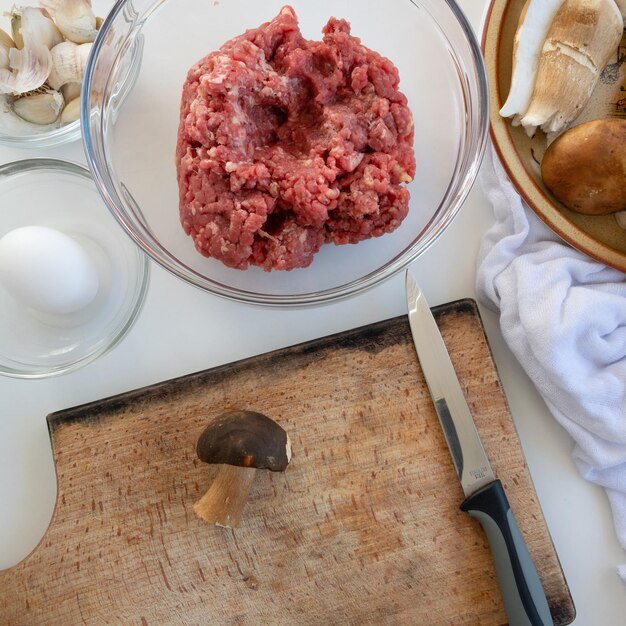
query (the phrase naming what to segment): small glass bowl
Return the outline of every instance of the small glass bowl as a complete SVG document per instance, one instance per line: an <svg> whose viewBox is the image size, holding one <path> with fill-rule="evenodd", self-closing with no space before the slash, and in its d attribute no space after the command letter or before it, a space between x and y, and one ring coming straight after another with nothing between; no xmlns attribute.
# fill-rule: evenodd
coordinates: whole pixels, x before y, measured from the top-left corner
<svg viewBox="0 0 626 626"><path fill-rule="evenodd" d="M45 148L59 145L71 142L79 139L81 135L80 121L77 120L61 126L38 126L27 122L19 123L8 128L0 123L0 143L11 147L22 148ZM9 107L6 101L0 100L0 117L8 111Z"/></svg>
<svg viewBox="0 0 626 626"><path fill-rule="evenodd" d="M435 242L455 217L475 181L486 143L488 127L487 83L480 49L468 20L453 0L360 0L292 0L304 37L320 40L322 28L331 16L347 19L363 44L391 59L399 69L401 90L407 95L415 123L416 178L409 186L411 199L409 215L395 232L354 245L324 245L307 269L266 272L254 267L244 271L227 268L221 262L200 256L179 223L179 202L174 155L178 128L181 91L189 67L233 37L276 16L285 0L220 0L119 0L102 26L84 75L85 93L90 95L82 102L83 141L94 180L110 210L134 241L161 266L189 283L217 295L244 302L274 306L294 306L330 302L370 288L406 267Z"/></svg>
<svg viewBox="0 0 626 626"><path fill-rule="evenodd" d="M47 125L39 125L28 122L16 116L12 112L8 96L0 94L0 144L15 148L45 148L60 145L78 140L81 136L81 127L79 119L63 125L58 122ZM9 14L14 7L24 7L28 6L41 7L43 3L38 0L0 0L0 27L11 35L11 26ZM96 15L106 15L113 5L113 0L94 0L93 9Z"/></svg>
<svg viewBox="0 0 626 626"><path fill-rule="evenodd" d="M53 159L30 159L0 165L0 238L12 230L25 226L44 226L63 232L79 243L92 259L98 272L99 288L95 300L74 314L56 315L31 309L11 296L0 283L0 374L21 378L41 378L70 372L83 366L109 351L121 341L136 320L142 308L149 284L150 266L146 256L125 234L103 204L87 169L74 163Z"/></svg>

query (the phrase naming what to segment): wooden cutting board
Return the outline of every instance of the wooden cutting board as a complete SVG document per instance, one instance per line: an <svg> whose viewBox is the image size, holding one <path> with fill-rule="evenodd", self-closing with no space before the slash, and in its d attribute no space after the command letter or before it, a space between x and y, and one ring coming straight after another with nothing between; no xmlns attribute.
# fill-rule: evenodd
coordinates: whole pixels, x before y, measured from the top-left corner
<svg viewBox="0 0 626 626"><path fill-rule="evenodd" d="M49 415L48 420L58 478L58 499L50 527L39 546L24 562L0 574L0 623L10 625L42 624L209 625L332 625L337 624L502 625L506 620L488 546L480 525L458 509L463 497L412 345L407 319L400 317ZM474 301L463 300L434 310L493 465L505 487L540 574L556 625L569 624L575 615L570 594L541 512ZM212 526L196 518L192 506L209 485L216 470L195 459L195 444L209 417L232 408L248 408L267 413L286 428L293 442L293 460L283 475L259 470L240 528L233 530Z"/></svg>

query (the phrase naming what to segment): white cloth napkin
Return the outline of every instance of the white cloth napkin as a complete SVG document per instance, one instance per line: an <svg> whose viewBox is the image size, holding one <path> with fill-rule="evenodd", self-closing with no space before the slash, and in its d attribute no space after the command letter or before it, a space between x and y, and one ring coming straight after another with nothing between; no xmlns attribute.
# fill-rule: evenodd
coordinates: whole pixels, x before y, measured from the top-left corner
<svg viewBox="0 0 626 626"><path fill-rule="evenodd" d="M490 147L486 154L480 180L494 210L496 223L485 235L478 255L477 290L479 299L492 309L499 310L501 330L507 343L544 399L550 411L575 440L574 460L583 477L605 488L611 504L617 535L622 546L626 549L626 275L588 258L561 240L525 205L510 183L498 158ZM626 584L626 566L620 566L619 575Z"/></svg>

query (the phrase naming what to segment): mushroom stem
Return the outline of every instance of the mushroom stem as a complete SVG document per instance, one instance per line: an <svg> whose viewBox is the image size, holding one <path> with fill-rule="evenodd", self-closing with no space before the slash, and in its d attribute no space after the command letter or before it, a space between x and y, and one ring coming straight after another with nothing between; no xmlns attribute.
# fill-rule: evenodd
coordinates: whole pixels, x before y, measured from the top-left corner
<svg viewBox="0 0 626 626"><path fill-rule="evenodd" d="M256 472L255 468L233 466L220 463L217 474L208 490L194 505L194 511L200 517L210 523L225 527L237 527L246 504Z"/></svg>

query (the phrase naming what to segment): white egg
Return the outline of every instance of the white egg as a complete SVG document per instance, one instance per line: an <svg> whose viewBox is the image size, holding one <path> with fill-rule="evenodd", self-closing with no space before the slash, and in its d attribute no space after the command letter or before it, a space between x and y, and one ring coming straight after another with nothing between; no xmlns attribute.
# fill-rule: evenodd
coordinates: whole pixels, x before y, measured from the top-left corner
<svg viewBox="0 0 626 626"><path fill-rule="evenodd" d="M96 266L88 254L79 243L67 235L55 229L39 226L26 226L11 231L0 239L0 282L11 295L25 305L45 313L58 314L69 314L82 309L93 301L98 291L99 282Z"/></svg>

